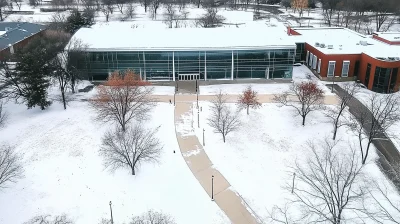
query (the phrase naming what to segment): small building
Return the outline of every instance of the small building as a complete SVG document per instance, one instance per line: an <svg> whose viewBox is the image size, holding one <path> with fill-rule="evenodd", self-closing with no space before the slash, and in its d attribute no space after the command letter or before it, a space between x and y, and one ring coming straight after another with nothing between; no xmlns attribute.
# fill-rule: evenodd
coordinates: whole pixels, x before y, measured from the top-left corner
<svg viewBox="0 0 400 224"><path fill-rule="evenodd" d="M337 27L321 28L294 28L288 27L287 34L292 37L297 46L296 55L296 61L305 63L307 65L323 80L335 80L339 81L354 80L358 80L364 84L367 88L380 93L389 93L398 91L400 82L400 33L382 33L375 33L371 36L366 36L346 28Z"/></svg>
<svg viewBox="0 0 400 224"><path fill-rule="evenodd" d="M185 28L167 29L120 27L122 24L105 25L97 24L90 28L82 28L76 32L73 38L78 39L88 46L86 60L79 68L93 80L105 80L113 71L132 69L144 79L152 81L201 80L223 79L227 80L242 79L291 79L296 46L283 28L254 29L246 28Z"/></svg>
<svg viewBox="0 0 400 224"><path fill-rule="evenodd" d="M6 57L10 55L15 53L19 49L20 49L26 45L33 37L37 35L41 35L46 28L45 25L38 24L25 22L0 22L0 60L2 60Z"/></svg>

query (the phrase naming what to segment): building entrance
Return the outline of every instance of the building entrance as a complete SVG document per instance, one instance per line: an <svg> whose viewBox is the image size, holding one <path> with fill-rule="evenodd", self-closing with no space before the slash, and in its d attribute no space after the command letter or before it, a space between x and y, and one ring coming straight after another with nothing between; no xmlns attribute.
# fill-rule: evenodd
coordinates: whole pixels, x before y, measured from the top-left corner
<svg viewBox="0 0 400 224"><path fill-rule="evenodd" d="M181 81L185 81L196 80L200 79L200 74L178 74L178 80Z"/></svg>

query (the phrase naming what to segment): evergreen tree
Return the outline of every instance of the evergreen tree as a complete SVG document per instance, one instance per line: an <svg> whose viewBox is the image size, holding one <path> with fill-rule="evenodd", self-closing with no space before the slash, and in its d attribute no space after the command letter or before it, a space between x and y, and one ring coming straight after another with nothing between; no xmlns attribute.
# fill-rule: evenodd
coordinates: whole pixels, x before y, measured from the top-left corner
<svg viewBox="0 0 400 224"><path fill-rule="evenodd" d="M50 84L50 80L49 77L52 71L48 63L47 63L50 57L48 50L43 46L47 43L42 39L36 38L23 49L17 53L17 63L15 69L19 87L21 90L21 96L29 109L38 106L43 110L52 104L47 98L47 90Z"/></svg>
<svg viewBox="0 0 400 224"><path fill-rule="evenodd" d="M67 17L66 31L72 34L82 27L84 27L91 26L93 23L93 18L91 18L93 15L93 13L86 12L83 14L77 10L73 10L75 11L72 11L68 18Z"/></svg>

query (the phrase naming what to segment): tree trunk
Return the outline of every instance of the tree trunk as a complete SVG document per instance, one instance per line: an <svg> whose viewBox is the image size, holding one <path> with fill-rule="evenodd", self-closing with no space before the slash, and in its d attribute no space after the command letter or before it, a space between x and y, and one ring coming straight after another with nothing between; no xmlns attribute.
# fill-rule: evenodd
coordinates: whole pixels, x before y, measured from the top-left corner
<svg viewBox="0 0 400 224"><path fill-rule="evenodd" d="M67 109L66 104L65 91L64 87L61 87L61 92L62 98L64 109L65 111Z"/></svg>
<svg viewBox="0 0 400 224"><path fill-rule="evenodd" d="M247 107L247 115L249 115L249 104Z"/></svg>
<svg viewBox="0 0 400 224"><path fill-rule="evenodd" d="M222 134L223 138L223 142L225 143L226 139L225 138L225 134Z"/></svg>
<svg viewBox="0 0 400 224"><path fill-rule="evenodd" d="M333 140L337 139L336 138L337 132L337 127L336 125L334 129Z"/></svg>
<svg viewBox="0 0 400 224"><path fill-rule="evenodd" d="M302 116L302 125L305 126L305 120L306 116Z"/></svg>
<svg viewBox="0 0 400 224"><path fill-rule="evenodd" d="M134 167L130 170L132 170L132 175L135 175L135 168Z"/></svg>
<svg viewBox="0 0 400 224"><path fill-rule="evenodd" d="M366 150L365 155L362 159L362 164L364 165L365 164L369 153L369 149L372 142L372 140L369 140Z"/></svg>

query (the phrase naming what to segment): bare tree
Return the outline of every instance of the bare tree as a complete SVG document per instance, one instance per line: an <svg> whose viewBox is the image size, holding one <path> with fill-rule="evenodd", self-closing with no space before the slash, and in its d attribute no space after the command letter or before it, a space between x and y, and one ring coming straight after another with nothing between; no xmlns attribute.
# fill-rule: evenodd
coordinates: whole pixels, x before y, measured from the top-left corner
<svg viewBox="0 0 400 224"><path fill-rule="evenodd" d="M234 131L238 129L240 125L239 114L238 112L232 112L227 103L226 96L221 92L212 100L211 113L210 117L208 119L208 124L213 128L215 133L219 133L222 135L224 144L226 141L226 137L229 133Z"/></svg>
<svg viewBox="0 0 400 224"><path fill-rule="evenodd" d="M0 128L4 126L8 117L8 115L4 109L3 104L3 102L0 98Z"/></svg>
<svg viewBox="0 0 400 224"><path fill-rule="evenodd" d="M117 7L122 15L123 13L124 15L124 10L123 10L125 5L127 2L127 0L115 0Z"/></svg>
<svg viewBox="0 0 400 224"><path fill-rule="evenodd" d="M302 124L304 127L306 117L309 113L313 111L320 110L323 106L322 107L324 97L322 89L320 89L316 83L310 81L306 81L308 82L294 83L290 86L289 91L279 95L274 95L274 101L281 104L280 106L288 106L294 108L298 115L302 116ZM294 101L290 99L290 95L294 94L297 100L298 101Z"/></svg>
<svg viewBox="0 0 400 224"><path fill-rule="evenodd" d="M325 111L324 112L326 117L328 117L333 125L334 130L333 131L333 140L337 139L336 138L338 128L342 126L347 125L348 121L344 120L343 113L348 106L350 102L355 96L358 92L359 91L359 87L354 83L345 83L342 88L345 92L345 94L344 95L340 97L338 105L334 105L331 107L327 107Z"/></svg>
<svg viewBox="0 0 400 224"><path fill-rule="evenodd" d="M161 213L156 211L151 210L146 213L140 216L137 216L133 217L129 224L176 224L176 223L172 217L166 214Z"/></svg>
<svg viewBox="0 0 400 224"><path fill-rule="evenodd" d="M116 1L112 0L100 0L102 1L101 10L105 16L106 18L107 23L109 20L110 15L113 13L114 9L114 2Z"/></svg>
<svg viewBox="0 0 400 224"><path fill-rule="evenodd" d="M27 222L23 223L26 224L73 224L72 220L70 219L65 215L61 215L53 217L50 215L41 215L33 218Z"/></svg>
<svg viewBox="0 0 400 224"><path fill-rule="evenodd" d="M136 171L142 162L157 162L163 148L160 142L155 136L159 128L152 130L147 130L142 127L140 123L124 131L120 129L106 133L102 140L102 146L100 150L100 155L104 157L106 167L114 170L123 167L128 167L131 169L132 175L135 175Z"/></svg>
<svg viewBox="0 0 400 224"><path fill-rule="evenodd" d="M308 147L311 152L311 156L301 165L297 160L293 169L296 175L295 183L289 182L285 188L294 195L290 201L291 205L298 207L301 211L301 215L295 218L303 220L301 223L329 223L336 224L345 223L347 219L344 215L345 210L355 210L355 204L363 199L364 193L360 187L362 175L361 168L361 164L357 162L356 150L351 147L347 148L338 146L335 142L326 139L321 142L308 142ZM285 224L283 216L274 218L278 220L283 220ZM280 214L287 214L286 211ZM350 219L355 217L346 217ZM284 208L282 211L288 210Z"/></svg>
<svg viewBox="0 0 400 224"><path fill-rule="evenodd" d="M156 19L157 15L157 12L160 6L161 6L162 0L152 0L150 3L152 15L153 19Z"/></svg>
<svg viewBox="0 0 400 224"><path fill-rule="evenodd" d="M128 3L125 10L125 14L127 18L133 19L136 15L135 10L136 12L136 9L134 5L132 4L134 3Z"/></svg>
<svg viewBox="0 0 400 224"><path fill-rule="evenodd" d="M6 188L8 183L14 183L19 179L23 177L23 169L21 159L22 159L20 155L16 153L14 147L12 147L8 145L0 145L0 189L2 188Z"/></svg>
<svg viewBox="0 0 400 224"><path fill-rule="evenodd" d="M21 0L13 0L13 1L18 8L19 12L21 10L21 6L23 1Z"/></svg>
<svg viewBox="0 0 400 224"><path fill-rule="evenodd" d="M385 224L392 223L396 224L400 224L400 202L398 193L394 187L385 182L388 180L367 180L367 188L365 188L366 193L367 193L365 198L363 201L363 208L361 211L371 220L376 223Z"/></svg>
<svg viewBox="0 0 400 224"><path fill-rule="evenodd" d="M249 108L257 109L261 107L261 103L258 100L257 95L258 95L256 91L252 90L251 86L248 86L239 97L237 104L238 104L239 109L246 109L247 111L247 115L249 115Z"/></svg>
<svg viewBox="0 0 400 224"><path fill-rule="evenodd" d="M8 15L10 15L3 12L7 9L9 9L10 5L10 4L9 0L0 0L0 21L4 21L8 16Z"/></svg>
<svg viewBox="0 0 400 224"><path fill-rule="evenodd" d="M153 101L150 96L154 88L149 87L149 83L141 80L141 78L129 70L124 74L120 74L117 72L113 73L109 79L105 82L105 86L98 86L98 94L90 102L92 107L97 113L97 119L103 121L108 122L112 121L120 125L121 129L125 131L128 124L134 119L140 121L146 119L150 111L154 105Z"/></svg>
<svg viewBox="0 0 400 224"><path fill-rule="evenodd" d="M376 93L372 93L365 102L365 106L361 105L354 107L354 112L348 125L354 132L358 138L359 142L359 146L361 153L362 164L365 164L368 156L371 144L376 139L382 138L386 138L385 134L391 137L396 137L396 134L390 136L387 130L395 123L400 121L400 102L399 97L395 94L390 94L384 95ZM364 145L366 141L366 147Z"/></svg>
<svg viewBox="0 0 400 224"><path fill-rule="evenodd" d="M164 23L167 24L168 28L173 28L174 22L177 16L176 12L172 3L169 3L165 5L166 10L165 13L165 19Z"/></svg>
<svg viewBox="0 0 400 224"><path fill-rule="evenodd" d="M221 26L225 19L223 16L219 15L218 14L218 10L215 8L207 8L207 13L200 17L201 18L196 19L195 24L197 27L210 28Z"/></svg>

